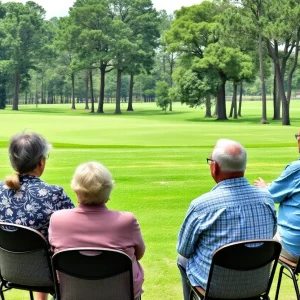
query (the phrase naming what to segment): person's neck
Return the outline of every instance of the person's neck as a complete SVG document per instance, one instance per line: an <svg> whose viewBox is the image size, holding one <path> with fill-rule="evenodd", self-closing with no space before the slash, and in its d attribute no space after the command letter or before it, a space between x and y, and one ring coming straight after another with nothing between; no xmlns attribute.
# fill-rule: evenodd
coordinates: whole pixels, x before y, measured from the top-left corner
<svg viewBox="0 0 300 300"><path fill-rule="evenodd" d="M232 179L236 178L240 178L244 177L244 172L233 172L235 173L227 172L229 173L225 173L219 174L221 175L217 178L216 183L218 183L224 180Z"/></svg>
<svg viewBox="0 0 300 300"><path fill-rule="evenodd" d="M36 177L40 177L41 176L40 172L36 171L38 170L34 170L29 172L24 173L24 174Z"/></svg>

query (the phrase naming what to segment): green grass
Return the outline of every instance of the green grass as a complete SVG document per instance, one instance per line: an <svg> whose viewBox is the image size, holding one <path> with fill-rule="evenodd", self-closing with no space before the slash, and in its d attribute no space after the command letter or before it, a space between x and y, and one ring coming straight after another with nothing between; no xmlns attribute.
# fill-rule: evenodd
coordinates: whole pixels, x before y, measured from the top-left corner
<svg viewBox="0 0 300 300"><path fill-rule="evenodd" d="M0 180L12 172L7 155L7 144L10 136L25 129L38 132L44 135L54 146L47 164L46 170L42 177L45 181L63 186L75 203L75 196L70 187L70 181L77 164L95 159L107 166L112 173L115 181L115 187L108 206L113 209L132 211L138 218L147 247L142 263L145 271L144 300L168 299L177 300L182 299L180 278L176 265L176 244L177 234L189 204L194 198L210 190L214 185L206 161L217 139L222 138L234 139L242 143L248 150L248 164L246 176L251 183L259 176L269 181L277 177L287 163L298 157L294 135L300 127L300 102L294 100L291 106L291 116L292 126L281 126L280 120L267 125L260 125L260 102L249 101L243 104L243 118L226 122L218 122L213 119L203 119L204 110L188 108L176 103L172 112L165 114L151 103L134 104L135 112L125 113L126 105L122 115L113 115L114 109L112 104L105 104L106 115L91 114L83 109L84 105L77 105L77 110L71 110L69 105L20 106L19 112L12 112L9 107L0 113L0 161ZM291 281L284 278L280 300L291 300L295 299ZM27 298L26 292L11 291L7 295L7 299L19 300ZM273 103L269 102L268 116L271 121Z"/></svg>

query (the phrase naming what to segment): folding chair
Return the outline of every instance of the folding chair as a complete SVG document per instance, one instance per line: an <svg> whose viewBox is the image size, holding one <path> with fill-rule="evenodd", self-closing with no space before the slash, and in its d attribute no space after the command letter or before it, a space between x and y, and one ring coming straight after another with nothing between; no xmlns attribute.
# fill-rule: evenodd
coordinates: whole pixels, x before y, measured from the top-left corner
<svg viewBox="0 0 300 300"><path fill-rule="evenodd" d="M14 288L17 289L28 290L30 294L30 299L34 300L33 292L39 292L55 294L54 284L52 275L51 262L47 242L41 233L31 228L4 222L0 222L0 291L1 299L4 300L4 291Z"/></svg>
<svg viewBox="0 0 300 300"><path fill-rule="evenodd" d="M281 256L279 258L279 262L281 266L279 272L277 286L275 298L275 300L277 300L279 295L279 292L281 284L282 276L283 274L292 279L293 281L294 286L297 298L297 300L300 300L300 296L299 289L297 282L297 278L299 273L300 273L300 261L299 259L297 263L295 263ZM285 269L290 273L288 274L284 272Z"/></svg>
<svg viewBox="0 0 300 300"><path fill-rule="evenodd" d="M190 299L202 299L206 300L211 299L262 299L269 299L268 296L276 268L281 249L281 244L273 240L247 240L228 244L215 251L213 255L206 290L199 287L192 287Z"/></svg>
<svg viewBox="0 0 300 300"><path fill-rule="evenodd" d="M74 248L62 250L54 254L52 258L52 263L53 273L58 275L54 277L57 300L109 300L134 300L132 269L132 262L129 256L120 251L102 248L88 248Z"/></svg>

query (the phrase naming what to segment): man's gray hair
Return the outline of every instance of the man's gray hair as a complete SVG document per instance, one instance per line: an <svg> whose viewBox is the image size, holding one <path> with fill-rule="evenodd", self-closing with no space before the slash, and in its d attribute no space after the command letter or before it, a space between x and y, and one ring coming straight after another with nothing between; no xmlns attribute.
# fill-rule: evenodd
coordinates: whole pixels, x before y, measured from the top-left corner
<svg viewBox="0 0 300 300"><path fill-rule="evenodd" d="M36 133L30 132L24 132L15 135L10 139L9 150L9 156L11 164L14 170L18 172L19 174L32 171L36 168L41 158L46 157L48 153L52 147L42 136Z"/></svg>
<svg viewBox="0 0 300 300"><path fill-rule="evenodd" d="M247 154L245 148L239 143L235 141L226 139L218 140L214 149L212 153L212 160L216 161L219 165L222 172L240 172L245 171L246 167L247 159Z"/></svg>

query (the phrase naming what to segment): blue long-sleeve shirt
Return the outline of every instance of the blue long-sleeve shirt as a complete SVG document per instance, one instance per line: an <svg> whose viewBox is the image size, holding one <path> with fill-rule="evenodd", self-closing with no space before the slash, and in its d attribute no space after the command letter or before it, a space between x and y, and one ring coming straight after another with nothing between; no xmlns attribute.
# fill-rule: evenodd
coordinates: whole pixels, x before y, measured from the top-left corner
<svg viewBox="0 0 300 300"><path fill-rule="evenodd" d="M274 202L279 204L278 215L278 231L283 240L281 241L283 248L295 256L300 256L300 159L287 165L280 176L272 182L268 189L273 198Z"/></svg>

